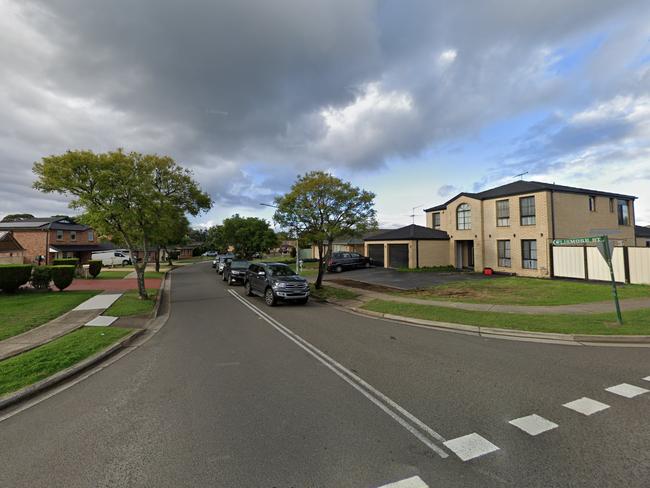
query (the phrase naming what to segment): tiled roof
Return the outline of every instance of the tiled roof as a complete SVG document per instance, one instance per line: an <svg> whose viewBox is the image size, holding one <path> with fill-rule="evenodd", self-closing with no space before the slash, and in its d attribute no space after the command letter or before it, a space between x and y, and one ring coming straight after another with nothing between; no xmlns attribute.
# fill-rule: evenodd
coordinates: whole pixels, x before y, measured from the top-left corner
<svg viewBox="0 0 650 488"><path fill-rule="evenodd" d="M76 223L73 219L63 216L57 216L53 217L37 218L11 222L0 222L0 230L46 230L50 229L59 230L73 230L82 231L90 229L90 227L85 225Z"/></svg>
<svg viewBox="0 0 650 488"><path fill-rule="evenodd" d="M635 236L638 237L650 237L650 226L646 227L637 225L636 227L635 225Z"/></svg>
<svg viewBox="0 0 650 488"><path fill-rule="evenodd" d="M449 235L445 232L440 230L436 230L426 227L413 224L401 228L389 230L385 232L377 234L364 238L365 241L377 241L400 240L449 240Z"/></svg>
<svg viewBox="0 0 650 488"><path fill-rule="evenodd" d="M461 192L443 204L425 209L424 212L442 210L446 209L447 205L461 196L465 196L479 200L483 200L516 195L520 194L531 193L542 191L553 191L558 192L602 196L613 198L619 198L629 200L635 200L635 196L607 192L553 184L541 182L521 180L480 192L474 193Z"/></svg>

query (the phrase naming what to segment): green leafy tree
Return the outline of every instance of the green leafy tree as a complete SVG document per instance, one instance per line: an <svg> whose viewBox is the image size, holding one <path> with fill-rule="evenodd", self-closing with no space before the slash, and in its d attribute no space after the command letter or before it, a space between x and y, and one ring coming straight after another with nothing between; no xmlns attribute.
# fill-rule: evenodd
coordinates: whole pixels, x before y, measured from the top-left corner
<svg viewBox="0 0 650 488"><path fill-rule="evenodd" d="M167 208L167 214L161 214L158 228L156 233L152 238L155 248L154 260L156 273L160 271L160 253L163 249L169 260L170 267L172 264L169 249L171 246L182 243L187 239L187 235L190 230L189 222L187 218L181 210L176 208Z"/></svg>
<svg viewBox="0 0 650 488"><path fill-rule="evenodd" d="M224 220L222 226L223 240L228 246L232 245L236 254L246 258L250 258L256 253L268 252L269 249L277 245L277 238L275 233L266 220L254 217L242 217L236 214L231 217Z"/></svg>
<svg viewBox="0 0 650 488"><path fill-rule="evenodd" d="M332 243L337 237L348 235L359 235L377 227L373 193L363 190L328 173L320 171L314 171L298 177L288 193L275 199L277 208L273 218L277 223L290 232L293 238L297 236L315 243L319 250L319 266L315 288L321 288L325 264L331 257Z"/></svg>
<svg viewBox="0 0 650 488"><path fill-rule="evenodd" d="M225 238L224 230L222 225L216 225L218 226L213 226L207 229L207 234L206 247L210 250L220 252L225 252L228 248L229 245Z"/></svg>
<svg viewBox="0 0 650 488"><path fill-rule="evenodd" d="M24 214L9 214L4 217L1 221L2 222L17 222L35 218L34 217L34 215L26 213L22 213Z"/></svg>
<svg viewBox="0 0 650 488"><path fill-rule="evenodd" d="M143 256L142 262L134 263L140 298L147 299L144 277L149 251L166 232L167 216L186 214L195 215L211 207L212 201L193 179L191 172L179 166L170 157L135 153L126 153L121 150L96 154L91 151L69 151L64 154L49 156L34 164L33 169L37 179L33 187L47 193L55 192L72 197L70 208L83 210L81 221L95 228L97 232L125 245L133 255Z"/></svg>

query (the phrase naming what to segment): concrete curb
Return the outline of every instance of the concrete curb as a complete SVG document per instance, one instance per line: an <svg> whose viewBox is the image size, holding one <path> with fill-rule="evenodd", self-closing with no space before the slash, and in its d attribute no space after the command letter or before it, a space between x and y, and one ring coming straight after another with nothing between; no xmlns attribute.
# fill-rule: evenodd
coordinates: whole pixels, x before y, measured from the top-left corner
<svg viewBox="0 0 650 488"><path fill-rule="evenodd" d="M119 349L123 347L128 343L144 332L144 329L136 329L119 341L109 346L103 350L73 365L68 368L58 372L51 376L15 392L6 395L0 398L0 410L19 402L57 384L89 367L99 363Z"/></svg>
<svg viewBox="0 0 650 488"><path fill-rule="evenodd" d="M79 373L103 362L117 351L128 346L142 335L159 318L158 315L165 289L165 285L168 281L168 270L161 281L156 304L149 320L144 328L135 329L117 342L87 358L51 376L15 392L6 395L0 398L0 412L8 407L34 396L54 386ZM153 333L157 332L164 324L161 324L152 329Z"/></svg>
<svg viewBox="0 0 650 488"><path fill-rule="evenodd" d="M560 344L581 346L597 345L632 346L642 347L650 345L650 336L604 335L595 335L550 333L521 331L510 329L503 329L425 320L366 310L358 307L341 307L342 309L370 317L382 319L451 332L469 334L489 338Z"/></svg>

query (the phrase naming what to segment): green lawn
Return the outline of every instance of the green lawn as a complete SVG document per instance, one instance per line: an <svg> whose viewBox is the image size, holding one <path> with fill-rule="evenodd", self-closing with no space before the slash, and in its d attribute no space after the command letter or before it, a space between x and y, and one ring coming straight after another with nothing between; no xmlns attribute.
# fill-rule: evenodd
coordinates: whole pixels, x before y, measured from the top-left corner
<svg viewBox="0 0 650 488"><path fill-rule="evenodd" d="M121 317L137 315L143 315L151 313L155 305L158 291L157 289L148 289L149 300L143 300L139 299L137 290L130 290L126 292L102 314L108 316Z"/></svg>
<svg viewBox="0 0 650 488"><path fill-rule="evenodd" d="M494 278L471 280L448 283L421 290L394 292L401 296L408 296L418 298L477 303L532 305L560 305L604 301L611 300L611 287L609 283L592 283L588 282L517 277L494 277ZM629 298L650 297L650 285L618 285L619 295L621 299Z"/></svg>
<svg viewBox="0 0 650 488"><path fill-rule="evenodd" d="M310 293L313 298L326 300L327 299L335 298L336 299L353 299L359 295L349 290L327 286L323 286L319 289L316 289L312 284L310 287Z"/></svg>
<svg viewBox="0 0 650 488"><path fill-rule="evenodd" d="M46 378L59 371L63 370L105 348L128 334L132 329L109 327L83 327L47 344L0 362L0 396L15 391Z"/></svg>
<svg viewBox="0 0 650 488"><path fill-rule="evenodd" d="M0 294L0 340L16 335L43 324L74 308L81 303L99 293L99 291L70 291L58 292L52 291L48 292L22 291L15 294Z"/></svg>
<svg viewBox="0 0 650 488"><path fill-rule="evenodd" d="M616 322L616 317L614 313L597 314L547 315L536 315L484 312L479 312L425 305L404 303L381 300L372 300L361 308L372 311L428 320L498 328L513 329L528 331L575 334L632 335L650 335L650 309L644 309L633 311L623 312L624 325L618 326Z"/></svg>

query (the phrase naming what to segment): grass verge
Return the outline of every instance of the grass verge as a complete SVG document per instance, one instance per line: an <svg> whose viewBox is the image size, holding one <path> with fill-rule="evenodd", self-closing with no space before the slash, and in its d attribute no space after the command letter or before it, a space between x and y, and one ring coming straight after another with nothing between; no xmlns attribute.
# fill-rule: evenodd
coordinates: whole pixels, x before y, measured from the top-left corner
<svg viewBox="0 0 650 488"><path fill-rule="evenodd" d="M614 312L604 314L538 315L480 312L425 305L403 303L381 300L372 300L362 306L362 309L408 317L436 321L478 326L521 330L525 331L576 334L629 335L650 335L650 310L646 309L623 312L624 325L620 326L616 323L616 318Z"/></svg>
<svg viewBox="0 0 650 488"><path fill-rule="evenodd" d="M529 305L557 305L586 303L611 300L611 285L607 283L596 283L580 281L558 280L518 277L494 277L492 278L452 282L425 289L395 293L399 295L427 299L479 303ZM640 285L620 284L618 288L620 299L650 297L650 286Z"/></svg>
<svg viewBox="0 0 650 488"><path fill-rule="evenodd" d="M130 333L132 329L108 327L103 328L83 327L47 344L0 362L0 396L20 389L61 371L105 348Z"/></svg>
<svg viewBox="0 0 650 488"><path fill-rule="evenodd" d="M138 290L130 290L126 292L110 307L102 314L104 315L118 317L132 316L137 315L145 315L151 313L155 305L157 297L158 289L148 289L147 292L150 298L147 300L141 300L138 296Z"/></svg>
<svg viewBox="0 0 650 488"><path fill-rule="evenodd" d="M353 299L359 295L347 289L336 288L336 287L323 286L319 289L317 289L311 284L310 290L310 294L313 298L318 299L325 300L333 298L336 299Z"/></svg>
<svg viewBox="0 0 650 488"><path fill-rule="evenodd" d="M46 291L22 291L15 294L0 294L0 341L22 333L41 325L57 317L74 308L81 303L99 293L99 291L66 291L62 292Z"/></svg>

